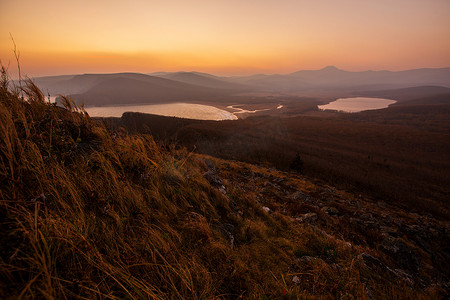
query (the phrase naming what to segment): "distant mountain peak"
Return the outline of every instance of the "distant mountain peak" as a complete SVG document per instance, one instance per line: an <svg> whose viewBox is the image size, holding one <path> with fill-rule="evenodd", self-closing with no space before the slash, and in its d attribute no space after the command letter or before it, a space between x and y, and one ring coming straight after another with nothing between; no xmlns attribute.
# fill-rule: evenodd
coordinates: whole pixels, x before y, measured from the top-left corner
<svg viewBox="0 0 450 300"><path fill-rule="evenodd" d="M331 66L327 66L320 70L323 71L341 71L340 69L335 66L329 65Z"/></svg>

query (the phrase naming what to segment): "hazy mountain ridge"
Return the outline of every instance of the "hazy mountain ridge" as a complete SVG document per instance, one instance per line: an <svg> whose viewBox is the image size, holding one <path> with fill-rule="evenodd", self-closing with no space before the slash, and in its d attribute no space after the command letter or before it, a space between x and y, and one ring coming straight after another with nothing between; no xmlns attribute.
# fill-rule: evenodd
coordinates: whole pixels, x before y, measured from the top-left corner
<svg viewBox="0 0 450 300"><path fill-rule="evenodd" d="M216 76L210 74L194 72L177 72L175 73L170 73L158 76L160 77L191 84L201 86L212 88L224 89L239 90L245 91L255 89L247 85L236 83L231 82Z"/></svg>
<svg viewBox="0 0 450 300"><path fill-rule="evenodd" d="M206 87L201 87L186 83L158 77L143 75L146 76L138 79L123 77L118 77L103 81L81 94L70 95L70 97L79 103L83 103L89 106L123 104L140 104L182 102L191 102L214 99L217 101L230 93L228 91Z"/></svg>
<svg viewBox="0 0 450 300"><path fill-rule="evenodd" d="M250 76L228 77L220 77L204 73L190 72L155 73L156 76L134 73L100 74L90 74L66 76L59 76L35 78L35 83L46 93L71 95L78 102L83 102L87 105L97 105L176 102L222 102L231 96L246 92L271 92L284 93L330 91L340 91L347 92L384 90L406 88L417 86L435 86L450 87L450 68L426 69L417 69L397 72L387 71L373 71L353 72L341 70L335 67L327 67L320 70L305 70L283 75L278 74L270 75L259 74Z"/></svg>
<svg viewBox="0 0 450 300"><path fill-rule="evenodd" d="M127 78L140 79L147 75L137 73L115 73L111 74L89 74L69 75L53 76L33 78L33 82L46 94L47 92L53 95L61 94L66 95L82 93L90 89L96 85L106 80L114 78Z"/></svg>
<svg viewBox="0 0 450 300"><path fill-rule="evenodd" d="M300 91L306 89L318 89L323 88L327 89L338 88L350 88L373 87L378 89L399 88L404 88L419 85L434 85L450 87L450 68L434 68L417 69L402 71L368 71L354 72L341 70L333 66L329 66L319 70L304 70L284 75L275 74L273 75L258 75L234 78L236 81L254 85L266 89L288 91Z"/></svg>

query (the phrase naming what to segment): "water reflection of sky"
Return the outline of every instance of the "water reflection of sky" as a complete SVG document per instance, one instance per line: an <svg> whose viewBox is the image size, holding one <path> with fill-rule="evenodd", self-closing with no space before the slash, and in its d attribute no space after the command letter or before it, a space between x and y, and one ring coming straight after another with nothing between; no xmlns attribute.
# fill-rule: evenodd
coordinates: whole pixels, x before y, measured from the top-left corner
<svg viewBox="0 0 450 300"><path fill-rule="evenodd" d="M326 105L319 105L318 108L322 110L333 110L347 112L359 112L367 110L373 110L385 108L392 104L397 102L395 100L380 98L374 98L356 97L354 98L341 98Z"/></svg>
<svg viewBox="0 0 450 300"><path fill-rule="evenodd" d="M124 112L137 112L153 114L165 116L170 116L184 118L206 120L234 120L238 118L235 115L229 112L212 106L186 103L174 103L170 104L140 105L114 106L94 107L85 108L85 109L91 117L121 117Z"/></svg>

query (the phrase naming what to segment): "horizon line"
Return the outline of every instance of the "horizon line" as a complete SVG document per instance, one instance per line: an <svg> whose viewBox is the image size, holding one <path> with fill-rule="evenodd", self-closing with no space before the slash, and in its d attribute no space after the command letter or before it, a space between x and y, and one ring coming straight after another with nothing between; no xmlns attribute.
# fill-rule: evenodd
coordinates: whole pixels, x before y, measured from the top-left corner
<svg viewBox="0 0 450 300"><path fill-rule="evenodd" d="M450 66L442 67L423 67L403 69L399 70L379 69L370 69L359 71L353 71L339 68L333 65L328 65L324 67L317 69L299 69L295 71L286 73L252 73L245 75L241 75L237 74L233 75L222 75L215 73L196 70L187 70L183 69L175 71L152 71L148 72L126 71L104 72L95 72L73 73L62 73L54 75L43 75L33 76L23 75L21 79L31 79L49 77L69 76L88 75L102 75L125 74L139 74L151 76L158 76L151 74L164 73L168 74L181 73L198 73L216 76L219 77L248 77L260 75L270 76L273 75L290 75L298 72L307 71L323 71L329 69L333 69L338 71L342 71L351 73L374 72L400 72L417 70L432 69L449 69ZM17 80L20 78L13 78L13 80Z"/></svg>

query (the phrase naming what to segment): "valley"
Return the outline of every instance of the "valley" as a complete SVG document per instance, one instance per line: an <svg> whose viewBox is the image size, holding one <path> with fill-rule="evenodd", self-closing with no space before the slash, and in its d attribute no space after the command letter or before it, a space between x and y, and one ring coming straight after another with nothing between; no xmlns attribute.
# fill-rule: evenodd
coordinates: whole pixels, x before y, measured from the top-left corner
<svg viewBox="0 0 450 300"><path fill-rule="evenodd" d="M185 147L190 151L246 162L269 165L288 171L295 157L300 157L302 162L300 173L322 179L352 190L366 192L395 204L445 217L449 217L450 173L450 68L432 69L420 69L397 72L378 71L350 72L331 67L318 70L308 70L282 75L256 75L244 77L223 77L196 72L153 73L148 75L132 73L102 74L90 74L44 78L37 78L35 82L51 94L62 91L77 92L69 97L86 105L86 109L93 117L101 117L112 131L122 127L135 134L150 134L160 143ZM388 98L390 107L348 114L319 109L331 105L338 98L369 99ZM176 113L174 108L181 105L192 108L194 114L189 115L186 109ZM217 115L210 117L200 110L195 113L201 107L207 107ZM181 117L177 118L157 116L158 114Z"/></svg>
<svg viewBox="0 0 450 300"><path fill-rule="evenodd" d="M449 214L450 158L450 104L412 105L394 105L386 109L347 114L318 111L312 102L276 102L284 105L283 109L262 111L234 121L224 121L220 122L170 118L128 112L118 119L108 118L104 120L112 128L118 128L122 126L131 132L152 134L154 138L164 144L172 143L197 152L245 162L271 165L287 171L297 154L301 157L303 164L300 173L314 177L318 177L343 187L366 192L401 206L405 206L418 211L424 211L447 218ZM258 107L254 104L250 109Z"/></svg>

